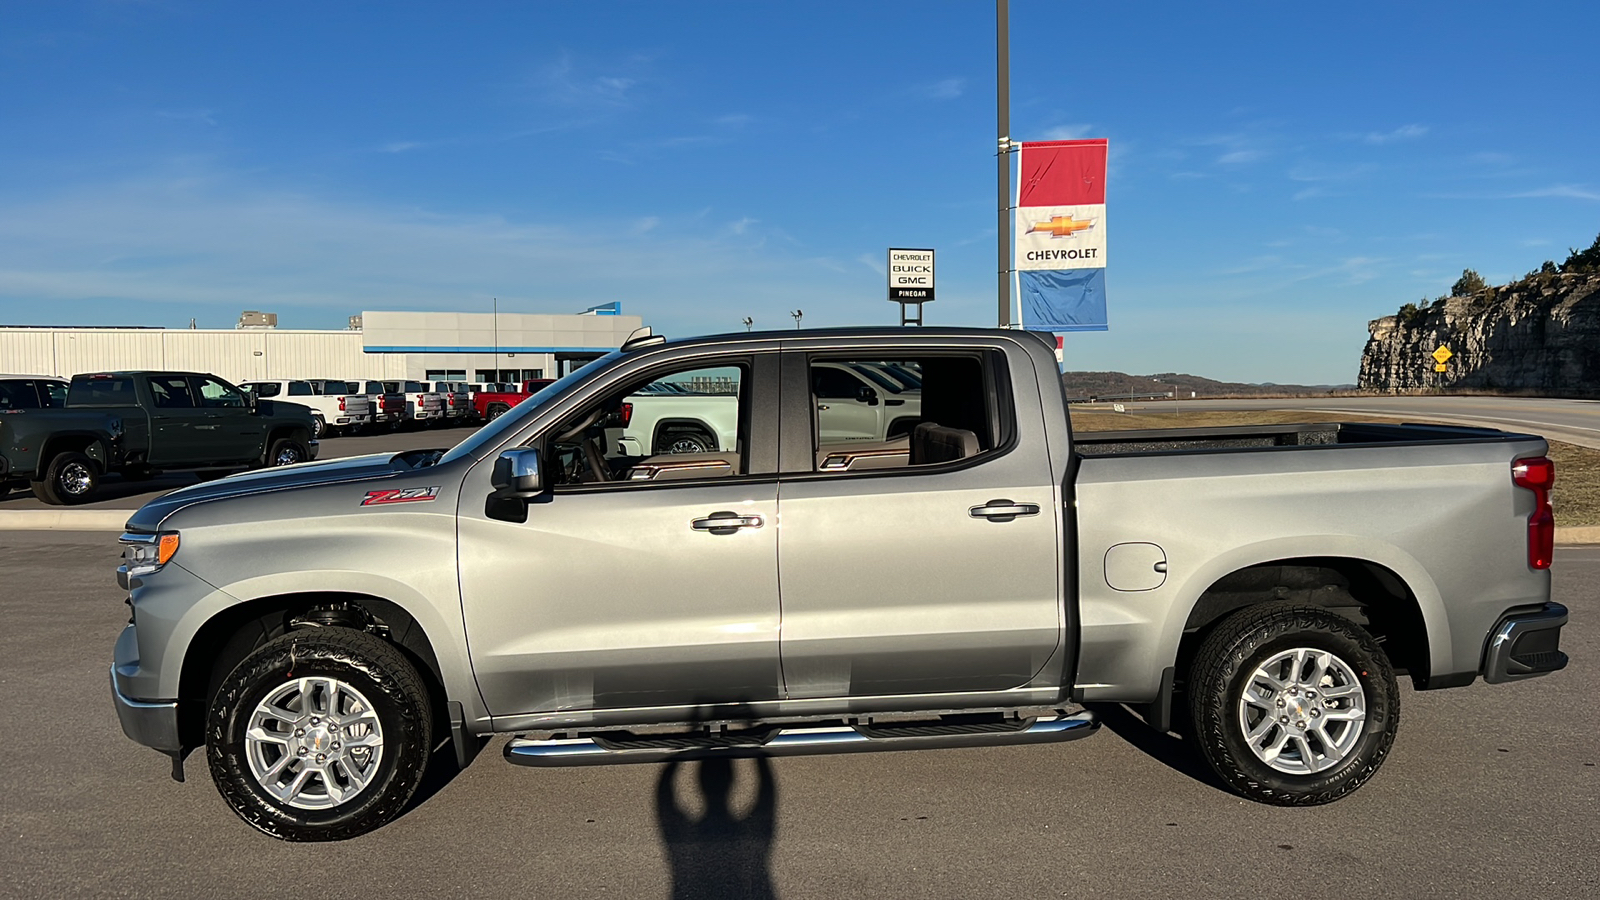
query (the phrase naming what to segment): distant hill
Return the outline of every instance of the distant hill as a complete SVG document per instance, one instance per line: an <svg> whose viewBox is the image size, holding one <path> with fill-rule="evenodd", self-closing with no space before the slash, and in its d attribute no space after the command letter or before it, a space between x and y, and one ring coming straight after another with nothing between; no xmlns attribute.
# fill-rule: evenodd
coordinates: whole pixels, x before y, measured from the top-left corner
<svg viewBox="0 0 1600 900"><path fill-rule="evenodd" d="M1131 375L1119 372L1072 371L1063 373L1062 378L1068 397L1103 396L1175 392L1181 398L1189 398L1191 391L1197 397L1276 396L1315 396L1356 389L1354 384L1330 385L1309 385L1223 382L1189 374L1165 373L1150 375Z"/></svg>

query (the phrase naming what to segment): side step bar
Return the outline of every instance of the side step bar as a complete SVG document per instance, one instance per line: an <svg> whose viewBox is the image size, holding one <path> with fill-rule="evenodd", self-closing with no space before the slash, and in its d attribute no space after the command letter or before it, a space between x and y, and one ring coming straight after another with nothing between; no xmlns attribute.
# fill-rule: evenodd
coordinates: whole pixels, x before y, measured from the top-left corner
<svg viewBox="0 0 1600 900"><path fill-rule="evenodd" d="M940 749L1065 742L1093 735L1101 725L1093 712L1081 711L984 726L924 724L902 726L828 724L780 726L737 734L707 734L702 738L675 736L663 739L612 740L602 737L536 739L517 734L505 745L505 760L518 765L541 767L651 763L719 757L774 757L899 750Z"/></svg>

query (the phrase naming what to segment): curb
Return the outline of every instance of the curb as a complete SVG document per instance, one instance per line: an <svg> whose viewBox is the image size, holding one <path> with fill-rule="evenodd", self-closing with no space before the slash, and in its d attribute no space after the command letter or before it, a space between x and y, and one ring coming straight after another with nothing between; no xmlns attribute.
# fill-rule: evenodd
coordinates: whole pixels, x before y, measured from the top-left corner
<svg viewBox="0 0 1600 900"><path fill-rule="evenodd" d="M122 532L126 521L136 511L131 509L93 509L89 510L0 510L0 531L47 530ZM1555 528L1555 543L1571 545L1600 544L1600 526L1573 526Z"/></svg>
<svg viewBox="0 0 1600 900"><path fill-rule="evenodd" d="M1600 526L1574 526L1572 527L1556 527L1555 532L1555 544L1600 544Z"/></svg>
<svg viewBox="0 0 1600 900"><path fill-rule="evenodd" d="M122 532L126 522L136 510L128 509L91 509L87 510L0 510L0 531L49 530L109 532Z"/></svg>

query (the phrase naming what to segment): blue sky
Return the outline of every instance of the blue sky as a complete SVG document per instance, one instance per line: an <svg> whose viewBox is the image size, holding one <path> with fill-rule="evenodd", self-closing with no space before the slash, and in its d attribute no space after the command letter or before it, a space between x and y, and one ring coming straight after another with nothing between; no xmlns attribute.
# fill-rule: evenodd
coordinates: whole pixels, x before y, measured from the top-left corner
<svg viewBox="0 0 1600 900"><path fill-rule="evenodd" d="M737 330L747 314L761 327L792 327L789 310L804 309L806 326L894 323L898 308L883 298L886 247L936 247L940 298L926 310L931 324L994 324L994 10L992 2L702 3L311 3L61 2L0 5L0 324L126 324L231 327L241 309L276 310L283 327L334 328L362 309L432 309L567 312L614 300L669 335ZM1353 382L1369 319L1445 291L1467 265L1500 283L1592 242L1600 228L1600 108L1586 42L1600 30L1600 3L1082 4L1013 0L1012 137L1108 137L1109 333L1068 336L1068 367L1282 382Z"/></svg>

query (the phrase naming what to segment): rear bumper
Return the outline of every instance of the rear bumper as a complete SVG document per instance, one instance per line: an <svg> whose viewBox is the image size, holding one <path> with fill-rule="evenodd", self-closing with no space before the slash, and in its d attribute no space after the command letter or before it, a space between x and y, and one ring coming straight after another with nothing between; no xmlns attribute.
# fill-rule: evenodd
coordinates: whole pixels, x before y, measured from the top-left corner
<svg viewBox="0 0 1600 900"><path fill-rule="evenodd" d="M176 701L156 702L135 700L124 695L119 688L115 664L110 673L112 699L122 728L126 736L138 743L165 752L172 753L182 751L178 723L178 705Z"/></svg>
<svg viewBox="0 0 1600 900"><path fill-rule="evenodd" d="M1568 664L1568 656L1559 649L1560 629L1568 622L1568 610L1558 603L1548 603L1539 609L1507 613L1496 624L1487 638L1482 673L1487 683L1502 683L1535 677L1560 670Z"/></svg>

